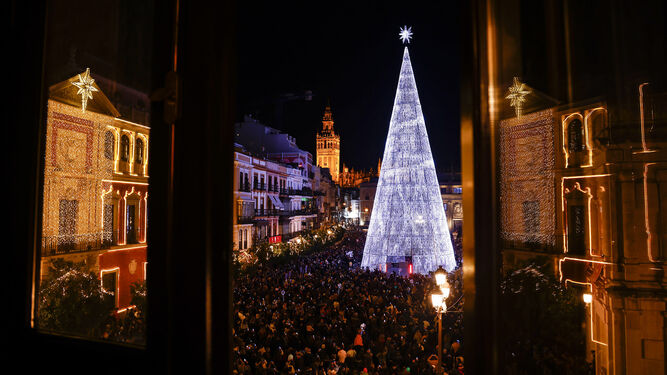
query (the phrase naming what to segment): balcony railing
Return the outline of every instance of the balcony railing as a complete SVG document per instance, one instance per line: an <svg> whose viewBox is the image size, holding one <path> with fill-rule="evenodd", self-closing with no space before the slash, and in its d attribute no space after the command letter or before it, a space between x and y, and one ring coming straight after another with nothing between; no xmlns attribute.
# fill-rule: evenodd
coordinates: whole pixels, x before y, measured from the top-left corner
<svg viewBox="0 0 667 375"><path fill-rule="evenodd" d="M42 238L42 256L47 256L109 249L113 246L119 245L119 230L101 232L71 235L62 235L46 236ZM126 233L125 238L125 244L136 244L141 240L145 239L145 229L137 229Z"/></svg>
<svg viewBox="0 0 667 375"><path fill-rule="evenodd" d="M307 196L311 196L314 194L313 193L312 189L308 188L296 189L291 189L281 188L279 192L281 196L282 195L294 195Z"/></svg>
<svg viewBox="0 0 667 375"><path fill-rule="evenodd" d="M238 216L237 219L237 223L240 224L249 224L253 222L254 216Z"/></svg>
<svg viewBox="0 0 667 375"><path fill-rule="evenodd" d="M266 190L266 187L265 183L259 183L255 182L253 185L253 190Z"/></svg>
<svg viewBox="0 0 667 375"><path fill-rule="evenodd" d="M248 192L252 191L251 190L251 187L249 183L247 182L243 184L240 184L239 189L239 191Z"/></svg>
<svg viewBox="0 0 667 375"><path fill-rule="evenodd" d="M255 216L275 216L279 215L280 211L277 209L255 209Z"/></svg>
<svg viewBox="0 0 667 375"><path fill-rule="evenodd" d="M298 210L279 210L274 208L272 209L255 209L254 217L273 216L291 216L304 215L317 214L318 210L315 208L309 208ZM238 223L241 223L241 220L248 220L248 216L238 216Z"/></svg>
<svg viewBox="0 0 667 375"><path fill-rule="evenodd" d="M305 215L316 214L318 213L316 209L306 208L308 209L294 210L284 211L280 211L280 216L290 216Z"/></svg>

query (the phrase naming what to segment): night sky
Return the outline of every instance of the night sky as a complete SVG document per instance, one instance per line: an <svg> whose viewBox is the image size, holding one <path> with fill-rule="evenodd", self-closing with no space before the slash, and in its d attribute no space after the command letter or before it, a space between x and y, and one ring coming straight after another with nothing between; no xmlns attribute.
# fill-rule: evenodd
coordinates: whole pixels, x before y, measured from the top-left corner
<svg viewBox="0 0 667 375"><path fill-rule="evenodd" d="M262 7L253 2L240 2L237 31L238 39L238 121L245 114L250 114L267 125L275 127L295 137L300 148L310 151L315 158L315 134L321 127L321 118L328 99L331 103L335 131L341 135L341 158L343 163L356 169L375 168L383 152L399 75L403 46L398 35L400 26L410 25L414 34L409 50L436 167L440 169L458 168L460 163L458 50L458 12L453 2L413 1L400 5L370 5L363 1L346 3L331 1L327 7L324 2L268 2ZM301 99L278 101L287 94L303 95L306 89L314 93L311 101ZM276 115L281 107L283 112L282 119Z"/></svg>

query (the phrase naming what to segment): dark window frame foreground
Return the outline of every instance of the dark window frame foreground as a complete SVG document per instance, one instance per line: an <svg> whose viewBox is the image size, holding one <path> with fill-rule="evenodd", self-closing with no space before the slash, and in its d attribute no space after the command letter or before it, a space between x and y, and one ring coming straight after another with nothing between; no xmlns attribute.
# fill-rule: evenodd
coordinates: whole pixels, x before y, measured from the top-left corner
<svg viewBox="0 0 667 375"><path fill-rule="evenodd" d="M27 373L59 372L80 373L230 373L231 305L231 213L232 182L222 177L232 174L232 132L234 101L234 10L232 2L214 3L195 1L180 5L175 1L154 2L153 92L167 86L169 72L175 70L179 89L176 93L178 111L176 119L164 120L172 113L165 109L165 100L154 102L151 111L151 140L149 145L152 161L149 172L152 206L148 225L150 274L147 279L149 312L146 348L134 347L49 333L34 328L34 302L37 291L39 248L41 240L41 195L47 92L44 76L45 25L66 20L47 20L49 2L11 2L10 19L11 50L14 57L10 84L18 88L11 99L8 139L12 139L8 154L13 155L9 168L12 198L10 202L12 243L8 248L10 271L4 273L7 296L9 358ZM197 205L190 204L193 191L202 199ZM178 50L174 53L174 35L178 35ZM201 162L199 150L205 153L206 161ZM208 77L202 86L202 75Z"/></svg>

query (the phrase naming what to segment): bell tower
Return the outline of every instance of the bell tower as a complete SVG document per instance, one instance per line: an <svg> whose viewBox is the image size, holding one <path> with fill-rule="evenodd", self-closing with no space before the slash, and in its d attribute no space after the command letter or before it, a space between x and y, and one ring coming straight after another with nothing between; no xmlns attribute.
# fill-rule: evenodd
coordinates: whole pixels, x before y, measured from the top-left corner
<svg viewBox="0 0 667 375"><path fill-rule="evenodd" d="M329 169L333 180L335 183L339 183L340 163L340 136L335 134L333 126L334 122L332 116L330 105L326 105L325 112L322 121L322 130L316 135L316 152L317 166Z"/></svg>

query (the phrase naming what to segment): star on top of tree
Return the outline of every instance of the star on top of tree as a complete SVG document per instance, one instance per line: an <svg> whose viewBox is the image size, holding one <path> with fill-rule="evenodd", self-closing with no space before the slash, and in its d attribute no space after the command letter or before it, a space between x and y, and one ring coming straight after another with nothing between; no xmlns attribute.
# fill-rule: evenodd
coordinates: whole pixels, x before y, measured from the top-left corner
<svg viewBox="0 0 667 375"><path fill-rule="evenodd" d="M404 45L407 41L409 44L413 34L411 30L411 27L403 26L405 27L400 28L400 34L399 32L400 39L403 41Z"/></svg>
<svg viewBox="0 0 667 375"><path fill-rule="evenodd" d="M526 100L525 96L531 93L531 90L528 89L524 83L520 82L518 77L513 77L513 85L509 87L509 91L506 99L510 100L510 106L515 107L515 112L517 117L521 117L523 104Z"/></svg>
<svg viewBox="0 0 667 375"><path fill-rule="evenodd" d="M82 112L86 112L87 103L88 99L93 99L92 93L98 91L98 90L94 85L95 80L90 76L90 70L88 67L83 74L78 74L79 82L72 82L72 85L76 86L79 90L78 89L77 95L82 95Z"/></svg>

